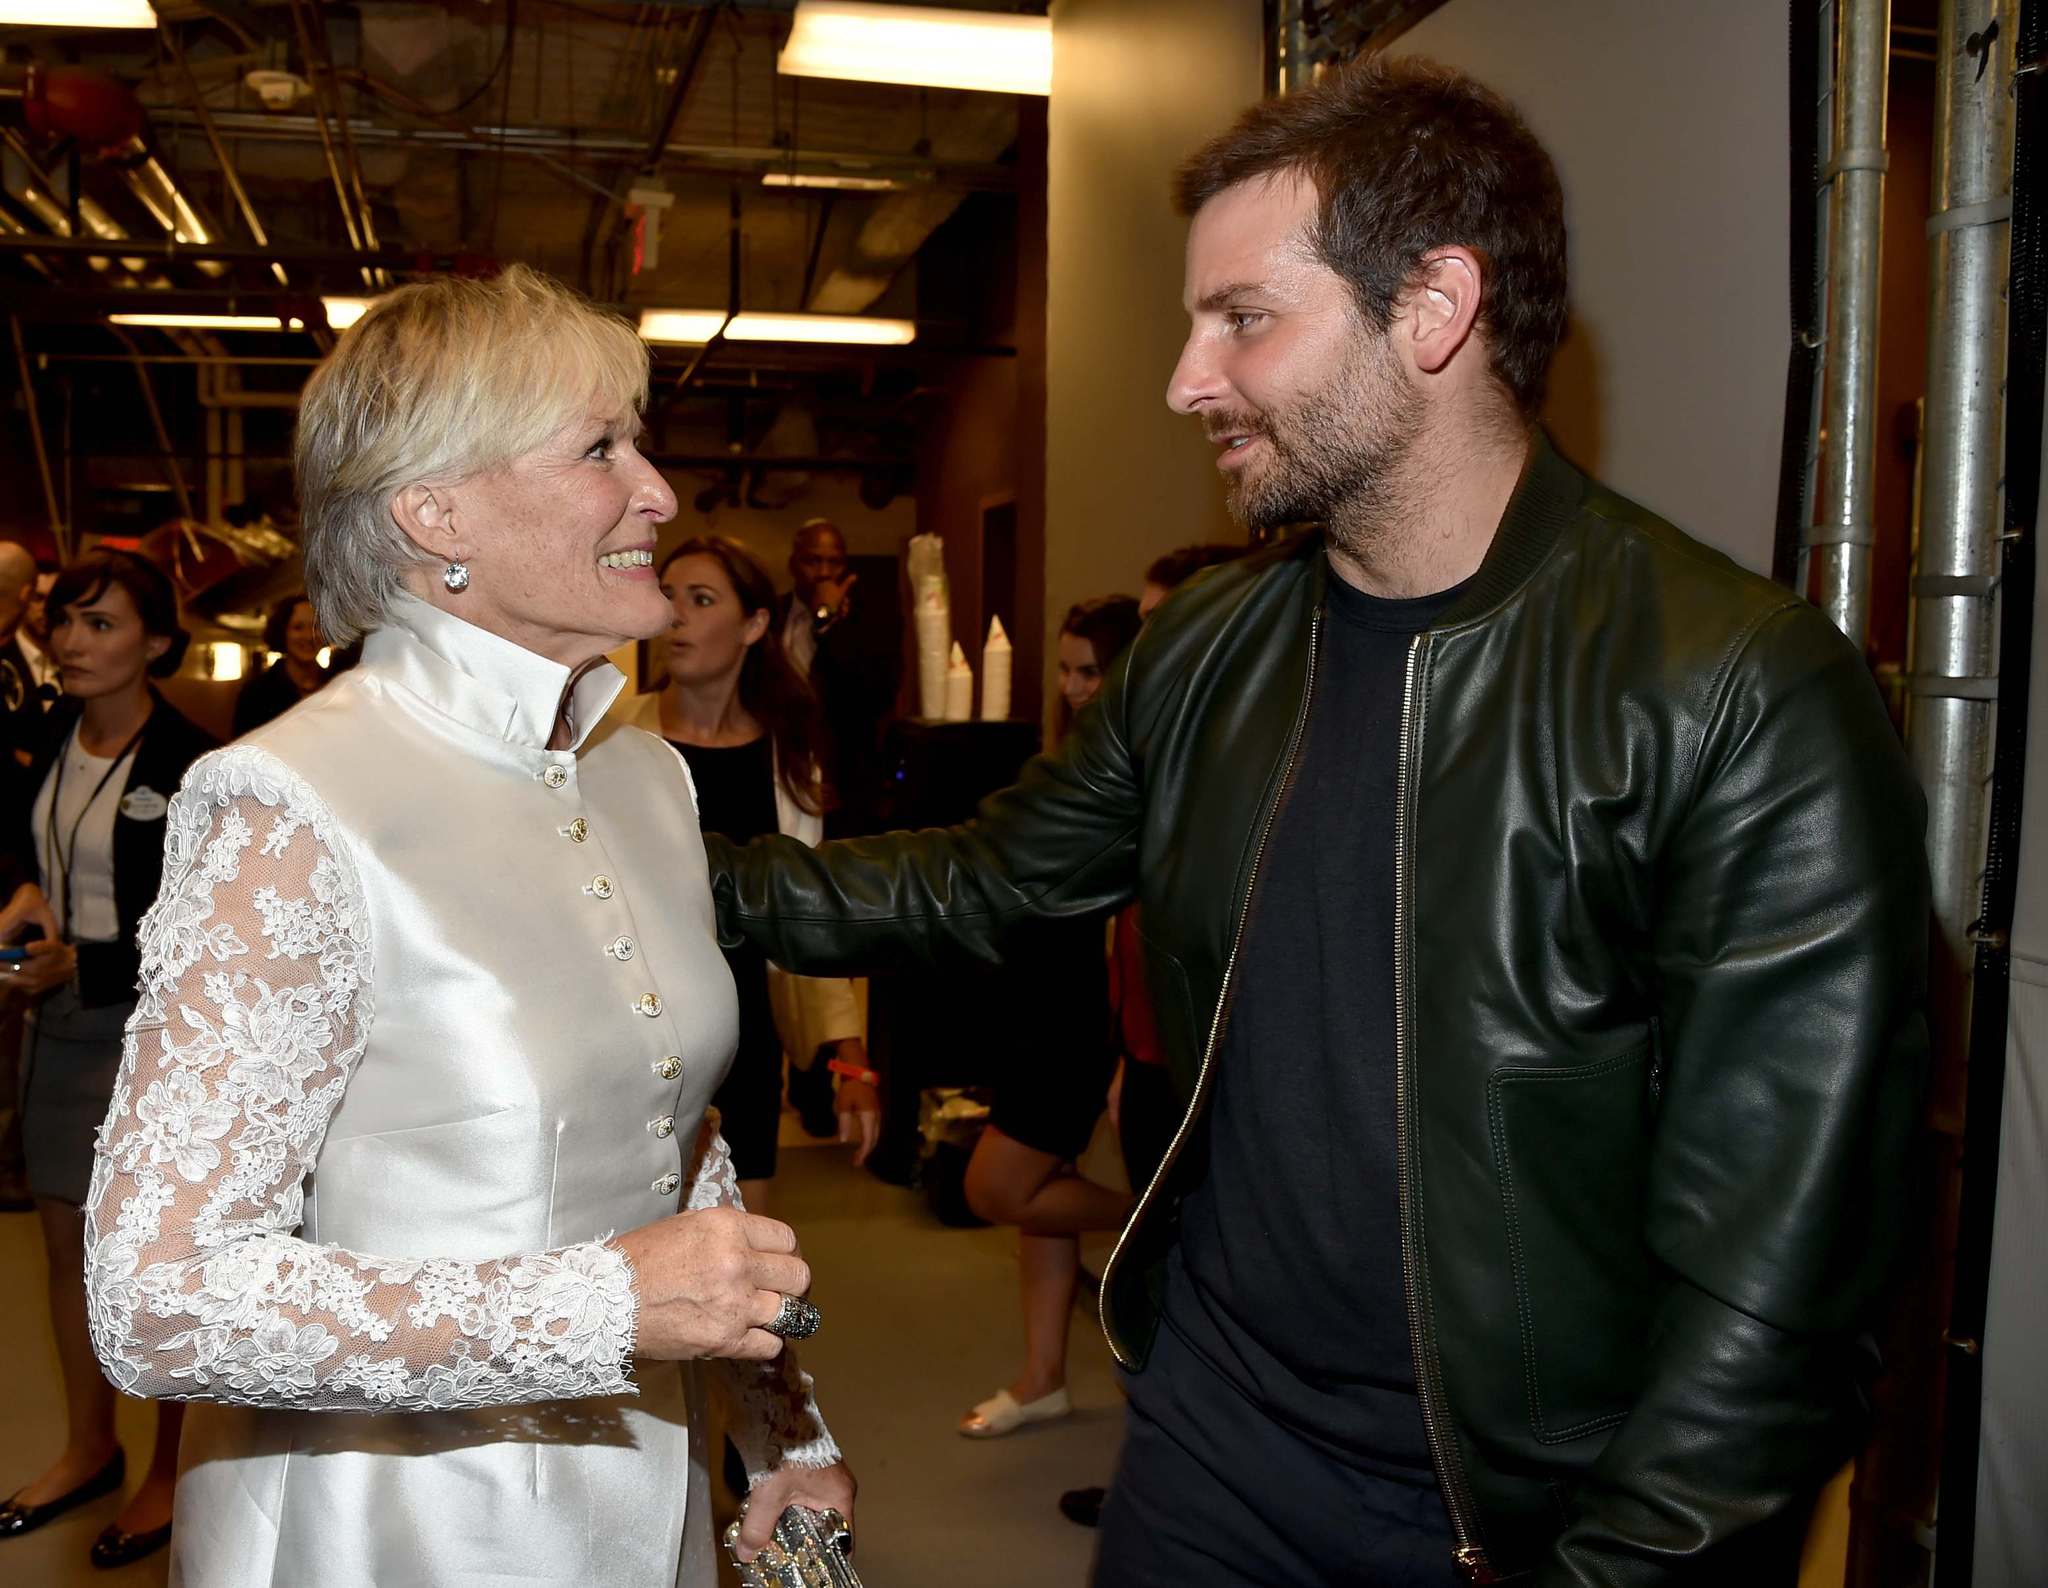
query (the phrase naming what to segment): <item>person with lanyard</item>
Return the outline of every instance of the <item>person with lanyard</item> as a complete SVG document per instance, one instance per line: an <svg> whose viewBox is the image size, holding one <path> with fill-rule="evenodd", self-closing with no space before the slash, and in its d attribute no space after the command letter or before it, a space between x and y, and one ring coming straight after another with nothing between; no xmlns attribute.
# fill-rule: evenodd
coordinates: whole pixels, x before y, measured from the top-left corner
<svg viewBox="0 0 2048 1588"><path fill-rule="evenodd" d="M50 1314L65 1388L68 1430L65 1448L41 1475L0 1503L0 1561L7 1541L124 1486L125 1460L115 1430L116 1395L93 1356L85 1300L82 1215L92 1170L94 1136L114 1087L124 1028L136 1004L138 924L159 889L169 801L190 765L215 742L157 695L150 679L175 673L187 644L172 583L157 567L130 553L89 554L60 575L49 596L50 642L64 693L27 773L16 831L1 859L14 885L0 916L0 939L29 939L0 969L0 996L33 1002L24 1043L27 1170L48 1258ZM143 1484L91 1547L94 1565L118 1567L167 1543L183 1407L168 1403L159 1410L154 1452Z"/></svg>

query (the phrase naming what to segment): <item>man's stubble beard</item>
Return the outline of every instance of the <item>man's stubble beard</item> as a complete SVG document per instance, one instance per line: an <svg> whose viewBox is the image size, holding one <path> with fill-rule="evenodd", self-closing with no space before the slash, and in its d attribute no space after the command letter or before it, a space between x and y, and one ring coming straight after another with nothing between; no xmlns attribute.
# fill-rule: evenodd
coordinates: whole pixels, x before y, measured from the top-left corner
<svg viewBox="0 0 2048 1588"><path fill-rule="evenodd" d="M1397 529L1401 508L1386 488L1412 450L1423 423L1423 396L1412 387L1384 335L1361 330L1359 351L1328 384L1285 409L1248 410L1243 428L1265 440L1272 454L1262 469L1232 484L1230 510L1255 533L1267 533L1297 524L1322 523L1345 550L1362 557ZM1225 428L1212 416L1211 429Z"/></svg>

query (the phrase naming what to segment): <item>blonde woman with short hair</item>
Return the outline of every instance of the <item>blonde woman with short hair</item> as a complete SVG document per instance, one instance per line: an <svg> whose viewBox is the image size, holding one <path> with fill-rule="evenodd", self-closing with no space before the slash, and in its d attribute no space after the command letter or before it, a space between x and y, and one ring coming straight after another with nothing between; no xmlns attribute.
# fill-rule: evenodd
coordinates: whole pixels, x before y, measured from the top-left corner
<svg viewBox="0 0 2048 1588"><path fill-rule="evenodd" d="M212 1587L528 1581L709 1588L715 1579L699 1402L722 1388L755 1485L745 1541L757 1546L786 1504L849 1511L854 1487L785 1342L817 1326L793 1232L743 1210L708 1101L735 1047L735 995L717 944L689 778L673 749L638 731L585 743L624 683L604 654L668 626L652 550L676 500L637 446L648 363L630 325L518 266L489 281L444 279L400 288L373 303L306 387L296 442L308 590L333 643L365 636L363 663L288 715L195 765L170 813L162 891L141 932L142 983L87 1203L87 1281L95 1349L114 1384L134 1394L193 1400L177 1497L173 1576Z"/></svg>

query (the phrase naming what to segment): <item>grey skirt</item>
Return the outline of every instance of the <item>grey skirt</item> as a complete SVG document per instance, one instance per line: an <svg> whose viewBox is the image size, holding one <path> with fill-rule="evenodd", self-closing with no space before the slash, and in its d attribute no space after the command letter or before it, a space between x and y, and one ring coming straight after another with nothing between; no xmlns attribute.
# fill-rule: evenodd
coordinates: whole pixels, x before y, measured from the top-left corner
<svg viewBox="0 0 2048 1588"><path fill-rule="evenodd" d="M94 1139L108 1111L122 1052L124 1028L135 1006L130 1002L88 1009L80 1004L74 983L47 996L25 1023L22 1039L23 1130L27 1177L32 1195L81 1206L87 1197L93 1166Z"/></svg>

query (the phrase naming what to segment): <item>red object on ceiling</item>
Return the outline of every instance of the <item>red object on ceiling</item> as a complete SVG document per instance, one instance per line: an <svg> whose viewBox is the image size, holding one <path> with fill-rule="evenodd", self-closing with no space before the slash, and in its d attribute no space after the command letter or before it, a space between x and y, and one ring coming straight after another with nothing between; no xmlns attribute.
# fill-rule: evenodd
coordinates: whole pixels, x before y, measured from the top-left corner
<svg viewBox="0 0 2048 1588"><path fill-rule="evenodd" d="M31 62L27 72L23 105L24 118L31 131L41 138L68 136L94 151L123 145L140 136L145 126L144 112L130 88L109 75L84 68Z"/></svg>

